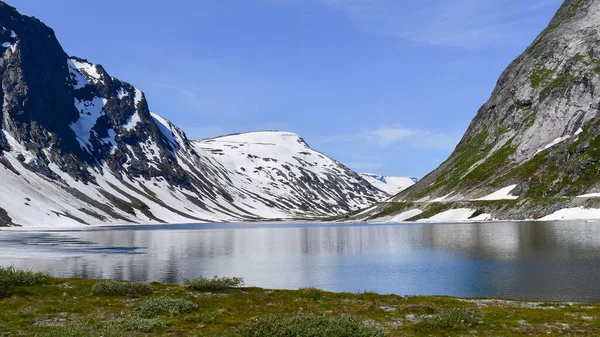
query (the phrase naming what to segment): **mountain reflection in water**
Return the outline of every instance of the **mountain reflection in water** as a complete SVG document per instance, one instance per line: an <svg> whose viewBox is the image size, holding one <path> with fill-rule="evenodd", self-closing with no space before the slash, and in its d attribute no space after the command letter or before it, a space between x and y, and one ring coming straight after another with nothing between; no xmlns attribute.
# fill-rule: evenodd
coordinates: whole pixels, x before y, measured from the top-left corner
<svg viewBox="0 0 600 337"><path fill-rule="evenodd" d="M366 290L382 293L461 296L466 297L501 297L536 300L600 301L600 223L577 222L565 223L515 222L510 223L456 224L343 225L305 224L219 224L104 227L78 231L0 232L0 264L30 268L62 277L104 278L180 282L184 277L207 276L243 276L247 285L269 288L286 288L315 287L333 291L357 292Z"/></svg>

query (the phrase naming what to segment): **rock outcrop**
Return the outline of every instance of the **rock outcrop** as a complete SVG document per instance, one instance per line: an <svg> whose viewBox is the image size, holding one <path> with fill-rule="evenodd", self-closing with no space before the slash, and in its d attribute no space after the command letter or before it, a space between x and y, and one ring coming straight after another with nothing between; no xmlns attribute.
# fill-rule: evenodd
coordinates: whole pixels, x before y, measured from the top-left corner
<svg viewBox="0 0 600 337"><path fill-rule="evenodd" d="M252 158L265 163L258 166L245 157L238 167L230 167L208 145L216 141L190 142L183 131L159 115L151 112L143 92L135 87L108 74L103 67L81 58L69 56L64 52L53 31L38 19L22 15L14 8L0 1L0 99L2 103L0 126L0 225L37 225L97 223L230 221L329 216L351 211L388 197L386 193L375 188L345 166L311 149L298 137L294 148L281 144L273 144L273 154L266 158ZM278 156L294 157L293 161L277 165ZM240 151L239 155L248 156L257 148L249 145L249 152Z"/></svg>
<svg viewBox="0 0 600 337"><path fill-rule="evenodd" d="M510 196L519 197L511 212L495 208L491 217L503 219L539 218L555 211L557 207L592 207L594 201L578 199L600 191L600 96L597 90L600 86L600 0L566 0L546 28L523 54L513 61L501 75L489 100L480 108L457 147L448 159L423 179L394 198L398 202L464 202L481 198L510 186Z"/></svg>

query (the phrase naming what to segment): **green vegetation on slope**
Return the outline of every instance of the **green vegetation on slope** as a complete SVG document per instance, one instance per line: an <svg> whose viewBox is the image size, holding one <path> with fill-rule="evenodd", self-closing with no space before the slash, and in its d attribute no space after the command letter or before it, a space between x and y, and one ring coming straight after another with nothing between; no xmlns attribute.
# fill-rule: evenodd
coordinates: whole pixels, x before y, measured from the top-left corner
<svg viewBox="0 0 600 337"><path fill-rule="evenodd" d="M497 172L510 168L514 164L507 159L514 153L516 148L512 144L513 138L510 139L499 149L490 154L494 145L486 145L486 140L488 136L487 131L482 131L459 145L453 155L451 160L452 165L442 174L438 178L434 183L423 190L415 196L416 199L431 195L434 191L438 194L449 193L457 189L464 188L471 188L484 183L493 179ZM502 186L493 183L486 185L492 187Z"/></svg>
<svg viewBox="0 0 600 337"><path fill-rule="evenodd" d="M551 69L547 69L547 68L543 66L539 66L535 68L534 69L530 76L530 83L532 88L537 88L546 83L551 77L554 72L555 71Z"/></svg>

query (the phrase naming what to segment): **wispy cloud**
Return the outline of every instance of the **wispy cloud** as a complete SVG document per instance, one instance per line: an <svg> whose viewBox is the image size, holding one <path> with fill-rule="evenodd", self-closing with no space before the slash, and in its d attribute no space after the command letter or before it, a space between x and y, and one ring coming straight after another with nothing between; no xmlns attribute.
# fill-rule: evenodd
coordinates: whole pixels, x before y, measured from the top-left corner
<svg viewBox="0 0 600 337"><path fill-rule="evenodd" d="M367 142L382 147L386 147L394 145L401 145L415 149L428 149L453 150L460 139L461 133L457 132L452 134L444 132L438 132L426 130L405 128L400 126L387 126L375 129L366 129L356 133L341 135L333 135L319 140L324 143L346 143Z"/></svg>
<svg viewBox="0 0 600 337"><path fill-rule="evenodd" d="M366 133L369 137L375 138L379 143L385 146L392 144L396 142L414 137L419 135L420 131L416 130L407 129L399 127L387 127L371 131Z"/></svg>
<svg viewBox="0 0 600 337"><path fill-rule="evenodd" d="M562 0L458 0L425 0L417 1L381 0L295 0L296 1L305 1L323 5L333 10L345 13L348 17L364 28L378 33L411 41L418 44L448 47L473 48L494 46L510 43L523 33L523 27L530 20L540 15L546 15L549 8L558 7ZM289 2L294 0L267 0L273 2Z"/></svg>

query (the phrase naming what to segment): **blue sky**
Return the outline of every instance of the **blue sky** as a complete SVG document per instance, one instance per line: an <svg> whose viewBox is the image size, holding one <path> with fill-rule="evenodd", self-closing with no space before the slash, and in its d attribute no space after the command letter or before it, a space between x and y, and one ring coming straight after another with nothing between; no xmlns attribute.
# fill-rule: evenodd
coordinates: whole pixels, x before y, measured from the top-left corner
<svg viewBox="0 0 600 337"><path fill-rule="evenodd" d="M36 16L53 28L67 53L102 64L112 76L131 83L145 92L151 108L183 128L192 140L243 131L280 130L297 132L313 147L359 171L393 175L423 176L436 167L450 154L479 108L488 98L500 74L508 64L524 50L547 24L562 0L230 0L112 0L94 1L72 0L7 0L24 13Z"/></svg>

